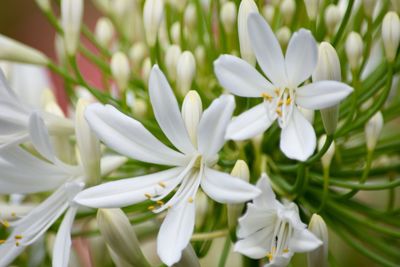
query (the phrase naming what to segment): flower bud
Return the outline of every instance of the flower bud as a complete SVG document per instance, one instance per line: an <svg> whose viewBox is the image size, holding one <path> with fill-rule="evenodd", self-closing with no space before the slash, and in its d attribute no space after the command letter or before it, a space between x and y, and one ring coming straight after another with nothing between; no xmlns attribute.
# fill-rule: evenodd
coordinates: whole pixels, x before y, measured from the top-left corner
<svg viewBox="0 0 400 267"><path fill-rule="evenodd" d="M194 267L199 267L201 266L198 258L191 244L190 244L183 250L181 259L177 263L172 266L175 267L189 267L187 266Z"/></svg>
<svg viewBox="0 0 400 267"><path fill-rule="evenodd" d="M350 66L350 68L354 71L358 69L360 65L362 57L363 51L363 42L361 37L359 33L355 32L351 32L347 37L345 45L345 50Z"/></svg>
<svg viewBox="0 0 400 267"><path fill-rule="evenodd" d="M334 142L332 142L329 147L325 154L321 157L321 162L324 169L330 168L329 167L330 165L335 152L335 146ZM319 140L318 144L318 148L320 151L323 147L326 141L326 135L322 135Z"/></svg>
<svg viewBox="0 0 400 267"><path fill-rule="evenodd" d="M177 21L172 24L170 32L171 32L171 38L173 43L176 44L180 44L180 37L181 31L180 27L181 27L180 23Z"/></svg>
<svg viewBox="0 0 400 267"><path fill-rule="evenodd" d="M83 0L61 0L61 21L64 32L64 40L66 51L68 55L75 55L78 47L80 36L80 30L82 21L83 11Z"/></svg>
<svg viewBox="0 0 400 267"><path fill-rule="evenodd" d="M177 65L177 87L179 91L182 95L184 95L191 89L192 83L196 73L196 64L195 59L193 55L190 51L184 51L179 57Z"/></svg>
<svg viewBox="0 0 400 267"><path fill-rule="evenodd" d="M275 10L273 6L271 5L266 4L266 6L265 4L262 10L262 13L264 17L269 24L272 24L275 12Z"/></svg>
<svg viewBox="0 0 400 267"><path fill-rule="evenodd" d="M143 80L147 85L149 78L150 72L152 67L151 60L148 56L143 62L142 67L142 74Z"/></svg>
<svg viewBox="0 0 400 267"><path fill-rule="evenodd" d="M178 61L181 54L181 51L180 46L176 45L172 45L168 47L165 54L165 63L168 75L168 76L172 82L176 80L177 66Z"/></svg>
<svg viewBox="0 0 400 267"><path fill-rule="evenodd" d="M372 18L373 13L377 2L377 0L363 0L362 2L364 10L365 15L369 18Z"/></svg>
<svg viewBox="0 0 400 267"><path fill-rule="evenodd" d="M196 61L200 67L205 65L206 56L206 52L204 47L203 46L199 46L195 49L194 53Z"/></svg>
<svg viewBox="0 0 400 267"><path fill-rule="evenodd" d="M46 65L49 63L49 59L41 52L35 49L25 45L17 41L0 34L0 60L4 60L16 62L32 64L41 65Z"/></svg>
<svg viewBox="0 0 400 267"><path fill-rule="evenodd" d="M138 42L133 45L132 46L129 51L129 58L131 66L136 70L139 70L145 57L149 56L148 55L148 53L146 45L142 42Z"/></svg>
<svg viewBox="0 0 400 267"><path fill-rule="evenodd" d="M114 33L114 28L112 23L109 18L103 17L97 21L95 29L95 35L97 40L101 45L105 47L109 47L111 43Z"/></svg>
<svg viewBox="0 0 400 267"><path fill-rule="evenodd" d="M83 99L79 99L76 107L75 128L76 139L79 150L80 157L86 176L86 181L90 184L98 184L100 177L100 159L101 155L100 146L100 142L91 130L86 120L84 114L86 108L90 103Z"/></svg>
<svg viewBox="0 0 400 267"><path fill-rule="evenodd" d="M186 95L183 102L182 107L182 116L187 130L190 138L193 144L197 147L197 130L200 119L202 115L202 111L203 111L201 98L197 92L191 89Z"/></svg>
<svg viewBox="0 0 400 267"><path fill-rule="evenodd" d="M334 47L330 44L326 42L322 42L319 47L318 52L318 61L317 66L312 76L313 81L330 80L341 81L341 68L339 58L337 53ZM323 109L321 111L321 115L323 123L326 133L330 135L334 133L337 127L338 119L338 113L339 109L337 105L329 108Z"/></svg>
<svg viewBox="0 0 400 267"><path fill-rule="evenodd" d="M399 17L395 12L391 11L386 14L383 20L382 25L382 40L384 45L386 57L389 62L393 62L396 57L396 54L399 46L400 38L400 21Z"/></svg>
<svg viewBox="0 0 400 267"><path fill-rule="evenodd" d="M283 0L280 6L280 10L284 21L286 25L290 24L290 23L292 19L296 8L296 4L295 0Z"/></svg>
<svg viewBox="0 0 400 267"><path fill-rule="evenodd" d="M240 50L241 58L247 61L247 62L255 67L256 61L251 45L248 32L248 15L253 12L258 12L257 6L253 0L242 0L239 7L238 16L238 31Z"/></svg>
<svg viewBox="0 0 400 267"><path fill-rule="evenodd" d="M240 203L242 204L228 204L227 206L228 220L228 225L231 236L231 238L236 238L236 229L238 221L238 219L241 215L244 207L244 203ZM231 176L240 178L241 179L247 182L249 181L250 177L250 172L248 166L245 161L241 160L238 160L234 166L231 172Z"/></svg>
<svg viewBox="0 0 400 267"><path fill-rule="evenodd" d="M382 113L379 111L373 116L371 118L366 124L364 129L366 138L367 149L372 152L375 148L381 132L384 123Z"/></svg>
<svg viewBox="0 0 400 267"><path fill-rule="evenodd" d="M99 229L106 243L114 253L120 257L124 261L130 264L130 266L143 267L150 266L143 254L140 247L140 244L132 227L127 216L123 212L121 209L99 209L97 215L97 221Z"/></svg>
<svg viewBox="0 0 400 267"><path fill-rule="evenodd" d="M63 38L59 35L57 34L55 35L54 44L55 52L58 60L61 64L65 64L67 59L66 51Z"/></svg>
<svg viewBox="0 0 400 267"><path fill-rule="evenodd" d="M284 26L277 31L276 35L279 42L282 47L286 47L289 41L291 36L291 32L289 28L285 26Z"/></svg>
<svg viewBox="0 0 400 267"><path fill-rule="evenodd" d="M129 62L127 57L124 53L120 52L117 52L112 56L111 61L111 71L114 78L120 90L123 91L127 88L130 76L130 69Z"/></svg>
<svg viewBox="0 0 400 267"><path fill-rule="evenodd" d="M36 3L41 10L46 13L47 12L51 11L51 7L50 0L35 0Z"/></svg>
<svg viewBox="0 0 400 267"><path fill-rule="evenodd" d="M164 13L164 0L146 0L144 5L143 14L143 23L146 35L147 42L149 46L154 46L156 42L157 38L158 31L161 24Z"/></svg>
<svg viewBox="0 0 400 267"><path fill-rule="evenodd" d="M315 21L319 11L319 7L320 3L321 0L304 0L305 8L306 6L306 11L310 20Z"/></svg>
<svg viewBox="0 0 400 267"><path fill-rule="evenodd" d="M322 217L317 214L313 214L310 221L308 229L310 231L323 242L322 246L321 246L314 250L308 253L308 267L328 267L328 240L329 242L328 234L328 230L326 224L322 218Z"/></svg>
<svg viewBox="0 0 400 267"><path fill-rule="evenodd" d="M237 14L236 6L234 2L228 1L223 4L220 13L220 18L225 32L229 34L233 33L234 27L236 22Z"/></svg>
<svg viewBox="0 0 400 267"><path fill-rule="evenodd" d="M192 3L188 5L187 6L184 13L184 21L185 25L188 29L192 30L196 27L197 19L196 6Z"/></svg>
<svg viewBox="0 0 400 267"><path fill-rule="evenodd" d="M341 13L340 8L336 5L332 4L328 6L325 11L325 24L328 31L328 33L332 35L335 31L338 24L341 20Z"/></svg>

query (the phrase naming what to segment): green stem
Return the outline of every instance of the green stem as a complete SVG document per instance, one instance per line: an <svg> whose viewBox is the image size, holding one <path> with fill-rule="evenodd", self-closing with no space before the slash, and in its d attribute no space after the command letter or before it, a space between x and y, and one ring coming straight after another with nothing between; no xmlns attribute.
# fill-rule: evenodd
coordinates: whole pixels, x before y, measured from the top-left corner
<svg viewBox="0 0 400 267"><path fill-rule="evenodd" d="M325 168L323 168L323 191L321 203L319 209L319 211L323 210L324 207L328 197L329 187L329 173L330 169L329 166Z"/></svg>
<svg viewBox="0 0 400 267"><path fill-rule="evenodd" d="M224 246L223 249L221 256L219 260L218 267L225 267L228 255L230 250L231 242L229 237L228 236L225 240Z"/></svg>
<svg viewBox="0 0 400 267"><path fill-rule="evenodd" d="M336 48L343 35L344 31L346 27L351 14L352 9L354 2L354 0L349 0L347 8L344 16L342 20L338 30L336 34L333 39L332 44Z"/></svg>

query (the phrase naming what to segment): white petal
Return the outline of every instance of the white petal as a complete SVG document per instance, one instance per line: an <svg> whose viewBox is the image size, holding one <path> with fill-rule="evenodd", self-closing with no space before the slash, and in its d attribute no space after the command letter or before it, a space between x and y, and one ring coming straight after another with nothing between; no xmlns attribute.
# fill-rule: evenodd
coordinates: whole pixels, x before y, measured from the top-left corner
<svg viewBox="0 0 400 267"><path fill-rule="evenodd" d="M115 208L122 207L141 202L148 199L147 193L155 197L156 193L160 193L164 188L157 183L163 182L168 187L168 181L178 176L183 170L183 168L179 167L177 168L173 168L168 170L133 178L124 179L95 186L82 191L75 197L74 201L85 206L97 208Z"/></svg>
<svg viewBox="0 0 400 267"><path fill-rule="evenodd" d="M122 156L112 155L108 155L101 158L101 176L105 176L109 174L120 167L121 166L127 161L127 158Z"/></svg>
<svg viewBox="0 0 400 267"><path fill-rule="evenodd" d="M254 205L260 208L267 209L276 209L276 196L272 189L269 178L266 173L263 173L261 177L257 182L256 186L260 189L262 193L253 200Z"/></svg>
<svg viewBox="0 0 400 267"><path fill-rule="evenodd" d="M231 119L233 111L235 107L234 97L231 95L223 95L214 100L211 104L204 112L200 121L198 129L198 149L200 153L204 156L209 156L213 157L222 147L225 142L225 138L226 129L228 124Z"/></svg>
<svg viewBox="0 0 400 267"><path fill-rule="evenodd" d="M195 203L185 202L184 204L171 208L168 213L161 226L157 239L157 252L161 260L166 264L170 266L179 261L182 255L182 251L187 247L194 229L195 217Z"/></svg>
<svg viewBox="0 0 400 267"><path fill-rule="evenodd" d="M260 259L265 257L268 251L270 243L270 236L269 238L270 232L267 230L263 229L261 230L256 232L252 234L244 239L240 240L236 243L234 247L234 251L238 252L247 256L248 257L255 259Z"/></svg>
<svg viewBox="0 0 400 267"><path fill-rule="evenodd" d="M186 161L184 155L173 150L163 144L158 140L139 122L125 115L110 105L104 106L97 103L89 106L86 110L85 115L89 124L100 140L101 140L110 148L122 154L144 162L174 166L184 164Z"/></svg>
<svg viewBox="0 0 400 267"><path fill-rule="evenodd" d="M44 157L51 162L55 162L56 160L55 153L52 146L51 147L50 138L47 129L41 117L35 112L29 117L29 131L32 143L36 150Z"/></svg>
<svg viewBox="0 0 400 267"><path fill-rule="evenodd" d="M67 211L59 228L57 233L53 249L53 254L52 265L59 267L67 267L69 261L71 246L71 229L73 224L77 209L77 207L71 207Z"/></svg>
<svg viewBox="0 0 400 267"><path fill-rule="evenodd" d="M0 266L9 266L13 262L16 257L22 253L25 248L24 246L16 246L14 241L13 240L9 240L5 243L0 245Z"/></svg>
<svg viewBox="0 0 400 267"><path fill-rule="evenodd" d="M265 265L264 267L284 267L288 266L293 255L293 253L289 252L287 253L282 254L284 255L277 255L273 258L271 262Z"/></svg>
<svg viewBox="0 0 400 267"><path fill-rule="evenodd" d="M272 84L261 75L255 68L245 61L237 57L229 55L221 55L214 63L214 70L216 75L219 82L224 88L228 90L233 94L244 97L261 97L261 94L264 93L273 94L273 88Z"/></svg>
<svg viewBox="0 0 400 267"><path fill-rule="evenodd" d="M258 207L251 203L248 203L246 213L241 217L239 219L239 227L236 235L240 238L244 238L264 228L270 231L271 239L274 230L275 222L277 217L275 209L266 209Z"/></svg>
<svg viewBox="0 0 400 267"><path fill-rule="evenodd" d="M298 109L294 106L292 116L286 127L282 129L280 143L280 147L283 153L289 158L304 161L310 157L314 151L316 146L316 137L315 132L312 126L304 117Z"/></svg>
<svg viewBox="0 0 400 267"><path fill-rule="evenodd" d="M310 109L324 109L338 104L342 100L348 96L353 90L353 88L344 83L336 81L332 81L320 81L309 84L301 87L296 90L296 102L299 106Z"/></svg>
<svg viewBox="0 0 400 267"><path fill-rule="evenodd" d="M318 58L318 50L316 42L310 31L301 28L298 32L294 33L290 40L288 45L286 54L285 59L286 70L289 82L289 86L293 88L301 83L311 76L317 64Z"/></svg>
<svg viewBox="0 0 400 267"><path fill-rule="evenodd" d="M178 103L166 78L157 65L155 65L150 73L149 84L149 95L156 119L161 128L172 144L182 152L186 154L194 153L195 149L190 139L186 128L183 121L182 116L179 110Z"/></svg>
<svg viewBox="0 0 400 267"><path fill-rule="evenodd" d="M273 121L271 121L267 113L266 107L264 103L261 103L239 115L239 116L233 119L228 126L226 134L226 139L239 140L245 140L256 136L262 133L269 128Z"/></svg>
<svg viewBox="0 0 400 267"><path fill-rule="evenodd" d="M251 42L252 47L256 56L258 63L266 75L272 82L274 85L281 86L285 86L287 81L285 67L285 63L284 59L283 54L278 41L276 37L268 24L260 14L256 13L251 13L248 18L248 29L249 35Z"/></svg>
<svg viewBox="0 0 400 267"><path fill-rule="evenodd" d="M322 241L318 239L315 235L308 230L306 229L302 229L304 230L296 231L290 241L289 245L289 249L293 251L294 252L301 252L299 253L311 251L317 248L322 245Z"/></svg>
<svg viewBox="0 0 400 267"><path fill-rule="evenodd" d="M239 178L231 176L231 175L208 168L205 169L204 177L201 182L201 186L204 192L210 197L216 201L222 203L241 203L252 199L261 193L259 189L252 185L244 181Z"/></svg>

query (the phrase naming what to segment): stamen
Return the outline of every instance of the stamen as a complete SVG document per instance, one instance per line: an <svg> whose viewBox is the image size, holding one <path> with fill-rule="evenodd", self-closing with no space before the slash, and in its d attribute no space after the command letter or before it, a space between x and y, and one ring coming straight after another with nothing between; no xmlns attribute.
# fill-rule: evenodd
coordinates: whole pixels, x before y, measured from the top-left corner
<svg viewBox="0 0 400 267"><path fill-rule="evenodd" d="M16 242L15 244L17 247L20 246L20 242Z"/></svg>
<svg viewBox="0 0 400 267"><path fill-rule="evenodd" d="M14 212L12 212L11 215L12 217L16 217L16 213Z"/></svg>
<svg viewBox="0 0 400 267"><path fill-rule="evenodd" d="M155 202L157 203L157 204L161 206L164 205L164 202L160 200L159 200Z"/></svg>
<svg viewBox="0 0 400 267"><path fill-rule="evenodd" d="M290 105L292 100L289 96L286 100L286 105Z"/></svg>
<svg viewBox="0 0 400 267"><path fill-rule="evenodd" d="M18 240L21 239L22 239L22 235L15 235L14 238Z"/></svg>
<svg viewBox="0 0 400 267"><path fill-rule="evenodd" d="M270 251L269 254L268 252L266 256L268 257L269 262L271 262L273 258L272 254L271 253Z"/></svg>
<svg viewBox="0 0 400 267"><path fill-rule="evenodd" d="M264 99L270 102L272 101L273 97L267 93L263 92L261 95Z"/></svg>
<svg viewBox="0 0 400 267"><path fill-rule="evenodd" d="M188 201L189 203L193 203L193 198L191 197L189 197Z"/></svg>
<svg viewBox="0 0 400 267"><path fill-rule="evenodd" d="M280 89L279 88L275 88L274 91L277 96L281 95L280 94Z"/></svg>
<svg viewBox="0 0 400 267"><path fill-rule="evenodd" d="M162 187L165 188L166 186L167 185L163 182L159 182L158 184Z"/></svg>
<svg viewBox="0 0 400 267"><path fill-rule="evenodd" d="M277 108L276 111L276 112L280 118L282 116L282 112L281 109Z"/></svg>
<svg viewBox="0 0 400 267"><path fill-rule="evenodd" d="M151 205L152 206L148 206L148 210L152 211L153 210L155 209L155 206Z"/></svg>
<svg viewBox="0 0 400 267"><path fill-rule="evenodd" d="M152 198L151 194L147 193L144 194L146 198L151 199Z"/></svg>
<svg viewBox="0 0 400 267"><path fill-rule="evenodd" d="M5 243L7 241L2 239L0 241L0 245Z"/></svg>
<svg viewBox="0 0 400 267"><path fill-rule="evenodd" d="M278 103L278 107L281 107L283 105L283 101L281 100L279 100Z"/></svg>
<svg viewBox="0 0 400 267"><path fill-rule="evenodd" d="M0 221L0 225L1 224L6 228L8 228L10 225L8 221L6 220L2 220L4 221Z"/></svg>
<svg viewBox="0 0 400 267"><path fill-rule="evenodd" d="M284 253L288 253L289 251L288 247L287 249L286 247L283 251Z"/></svg>

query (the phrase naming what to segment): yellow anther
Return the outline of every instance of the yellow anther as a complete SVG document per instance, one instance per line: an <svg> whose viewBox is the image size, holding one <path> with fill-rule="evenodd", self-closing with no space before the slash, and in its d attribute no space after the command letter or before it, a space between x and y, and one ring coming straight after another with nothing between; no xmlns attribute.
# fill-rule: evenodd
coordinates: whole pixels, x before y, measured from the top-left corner
<svg viewBox="0 0 400 267"><path fill-rule="evenodd" d="M188 201L189 203L193 203L193 198L191 197L189 197Z"/></svg>
<svg viewBox="0 0 400 267"><path fill-rule="evenodd" d="M152 198L151 194L147 193L144 194L146 198L151 199Z"/></svg>
<svg viewBox="0 0 400 267"><path fill-rule="evenodd" d="M273 258L272 254L270 253L271 252L267 253L266 257L267 256L269 261L271 262Z"/></svg>
<svg viewBox="0 0 400 267"><path fill-rule="evenodd" d="M14 212L12 212L11 215L12 217L16 217L16 213Z"/></svg>
<svg viewBox="0 0 400 267"><path fill-rule="evenodd" d="M166 186L167 185L163 182L159 182L158 184L162 187L165 188Z"/></svg>
<svg viewBox="0 0 400 267"><path fill-rule="evenodd" d="M288 253L289 252L288 248L286 248L282 251L285 253Z"/></svg>
<svg viewBox="0 0 400 267"><path fill-rule="evenodd" d="M282 112L281 109L277 108L276 111L276 112L280 118L282 116Z"/></svg>
<svg viewBox="0 0 400 267"><path fill-rule="evenodd" d="M272 101L273 97L267 93L263 92L261 95L264 99L270 102Z"/></svg>
<svg viewBox="0 0 400 267"><path fill-rule="evenodd" d="M170 209L173 207L170 205L168 205L167 208Z"/></svg>
<svg viewBox="0 0 400 267"><path fill-rule="evenodd" d="M0 225L1 224L6 228L8 228L10 226L8 221L6 220L2 220L4 221L0 221Z"/></svg>
<svg viewBox="0 0 400 267"><path fill-rule="evenodd" d="M15 235L14 238L18 240L18 239L22 239L22 235Z"/></svg>
<svg viewBox="0 0 400 267"><path fill-rule="evenodd" d="M280 95L280 89L276 88L277 89L274 89L275 94L278 96Z"/></svg>
<svg viewBox="0 0 400 267"><path fill-rule="evenodd" d="M156 203L159 205L164 205L164 202L160 200L159 199Z"/></svg>
<svg viewBox="0 0 400 267"><path fill-rule="evenodd" d="M286 100L286 105L290 105L292 100L289 96Z"/></svg>
<svg viewBox="0 0 400 267"><path fill-rule="evenodd" d="M21 245L19 244L21 243L17 242L15 243L17 247Z"/></svg>
<svg viewBox="0 0 400 267"><path fill-rule="evenodd" d="M281 107L283 105L283 101L281 100L279 100L278 103L278 107Z"/></svg>
<svg viewBox="0 0 400 267"><path fill-rule="evenodd" d="M153 210L155 209L155 206L151 205L152 206L148 206L148 210L152 211Z"/></svg>
<svg viewBox="0 0 400 267"><path fill-rule="evenodd" d="M0 240L0 244L4 244L6 241L7 240Z"/></svg>

